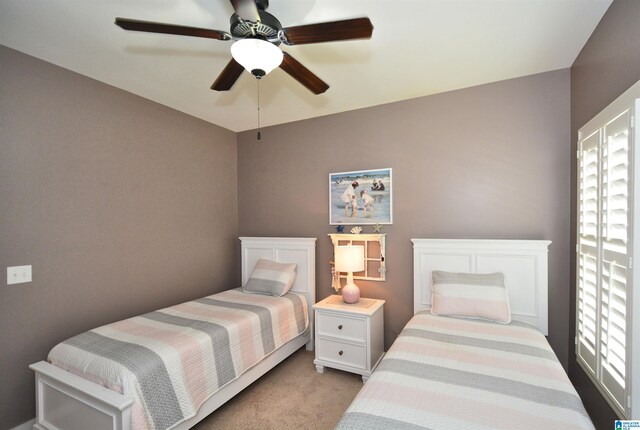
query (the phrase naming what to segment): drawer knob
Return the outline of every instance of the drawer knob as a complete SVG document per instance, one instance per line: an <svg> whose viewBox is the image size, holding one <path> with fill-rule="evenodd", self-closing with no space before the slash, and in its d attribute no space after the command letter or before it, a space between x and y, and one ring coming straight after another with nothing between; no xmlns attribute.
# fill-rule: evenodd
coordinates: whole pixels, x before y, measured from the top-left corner
<svg viewBox="0 0 640 430"><path fill-rule="evenodd" d="M341 351L343 350L339 351L339 355L342 356L343 355L343 351Z"/></svg>
<svg viewBox="0 0 640 430"><path fill-rule="evenodd" d="M340 330L342 330L343 326L341 325L339 325L338 328Z"/></svg>

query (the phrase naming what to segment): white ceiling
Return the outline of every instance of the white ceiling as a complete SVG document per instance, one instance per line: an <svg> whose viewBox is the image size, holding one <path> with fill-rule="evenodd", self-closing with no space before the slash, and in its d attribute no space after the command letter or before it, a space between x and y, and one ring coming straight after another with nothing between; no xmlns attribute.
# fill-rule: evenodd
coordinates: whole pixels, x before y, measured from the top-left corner
<svg viewBox="0 0 640 430"><path fill-rule="evenodd" d="M570 67L612 0L271 0L269 10L284 26L368 16L374 24L373 39L367 40L282 47L329 84L329 91L317 97L278 68L261 81L261 122L263 126L283 123L361 108L547 71ZM114 17L123 17L229 31L229 18L233 10L228 0L0 0L0 43L26 53L237 132L257 128L257 83L246 71L229 93L216 92L208 89L229 60L231 43L191 37L125 31L113 24Z"/></svg>

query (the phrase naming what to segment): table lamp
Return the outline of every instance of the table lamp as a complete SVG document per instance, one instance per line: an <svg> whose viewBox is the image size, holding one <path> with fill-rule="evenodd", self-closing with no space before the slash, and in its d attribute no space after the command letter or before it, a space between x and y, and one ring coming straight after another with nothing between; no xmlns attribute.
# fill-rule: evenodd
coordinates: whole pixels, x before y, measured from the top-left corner
<svg viewBox="0 0 640 430"><path fill-rule="evenodd" d="M360 291L353 281L353 272L359 272L364 270L364 246L343 245L335 246L335 270L339 272L343 272L347 273L347 280L346 284L342 289L342 298L345 303L354 303L358 302L360 295Z"/></svg>

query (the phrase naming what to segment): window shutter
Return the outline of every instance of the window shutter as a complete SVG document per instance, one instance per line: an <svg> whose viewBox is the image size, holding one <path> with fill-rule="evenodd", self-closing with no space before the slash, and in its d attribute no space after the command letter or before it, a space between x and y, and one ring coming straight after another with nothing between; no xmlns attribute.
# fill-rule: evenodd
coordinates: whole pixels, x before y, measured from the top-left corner
<svg viewBox="0 0 640 430"><path fill-rule="evenodd" d="M577 299L576 354L579 362L614 408L626 416L630 415L629 395L630 351L627 339L631 330L628 299L632 289L630 263L633 249L631 221L632 217L632 173L631 152L632 140L631 127L632 109L627 105L589 129L586 137L578 142L577 271Z"/></svg>
<svg viewBox="0 0 640 430"><path fill-rule="evenodd" d="M603 127L602 164L602 263L600 321L601 330L600 347L601 381L622 409L626 408L625 393L626 359L627 271L629 256L627 251L630 243L629 214L630 216L629 171L630 164L629 135L630 113L626 110Z"/></svg>
<svg viewBox="0 0 640 430"><path fill-rule="evenodd" d="M579 224L578 243L577 310L577 354L592 371L596 373L596 349L598 333L597 327L598 311L598 253L600 205L599 185L600 181L600 163L599 150L600 132L597 131L579 142L579 191L578 218Z"/></svg>

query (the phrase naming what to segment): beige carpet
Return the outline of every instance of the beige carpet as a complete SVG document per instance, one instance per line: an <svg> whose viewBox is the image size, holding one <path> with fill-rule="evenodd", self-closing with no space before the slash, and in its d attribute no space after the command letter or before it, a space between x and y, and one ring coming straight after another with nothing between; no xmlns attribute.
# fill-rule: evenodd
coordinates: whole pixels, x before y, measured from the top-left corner
<svg viewBox="0 0 640 430"><path fill-rule="evenodd" d="M193 428L197 430L272 429L284 430L291 429L299 430L306 429L333 429L363 384L361 376L328 368L321 374L316 372L313 362L314 354L303 348L296 352L232 399Z"/></svg>

